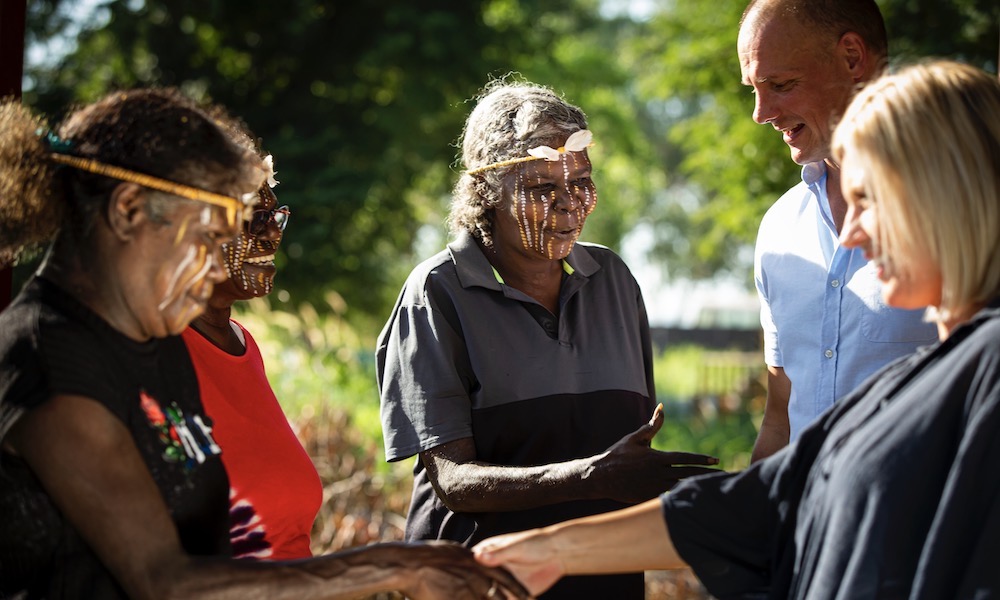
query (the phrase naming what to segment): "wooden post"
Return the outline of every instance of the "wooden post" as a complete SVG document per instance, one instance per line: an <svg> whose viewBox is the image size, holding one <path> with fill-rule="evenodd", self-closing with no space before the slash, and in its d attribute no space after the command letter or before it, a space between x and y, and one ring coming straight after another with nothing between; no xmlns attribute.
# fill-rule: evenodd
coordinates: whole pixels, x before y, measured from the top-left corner
<svg viewBox="0 0 1000 600"><path fill-rule="evenodd" d="M0 97L10 97L21 98L23 72L25 30L26 24L26 0L0 0ZM11 301L13 292L13 270L10 266L0 269L0 310L4 309Z"/></svg>

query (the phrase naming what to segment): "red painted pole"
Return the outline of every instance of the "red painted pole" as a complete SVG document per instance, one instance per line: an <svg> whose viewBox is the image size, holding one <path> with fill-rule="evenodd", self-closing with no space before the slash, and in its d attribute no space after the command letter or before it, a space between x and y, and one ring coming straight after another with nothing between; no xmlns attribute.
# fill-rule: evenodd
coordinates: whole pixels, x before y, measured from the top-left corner
<svg viewBox="0 0 1000 600"><path fill-rule="evenodd" d="M0 97L11 97L20 98L22 89L26 16L26 0L0 0ZM11 301L13 292L13 270L10 266L0 269L0 310L4 309Z"/></svg>

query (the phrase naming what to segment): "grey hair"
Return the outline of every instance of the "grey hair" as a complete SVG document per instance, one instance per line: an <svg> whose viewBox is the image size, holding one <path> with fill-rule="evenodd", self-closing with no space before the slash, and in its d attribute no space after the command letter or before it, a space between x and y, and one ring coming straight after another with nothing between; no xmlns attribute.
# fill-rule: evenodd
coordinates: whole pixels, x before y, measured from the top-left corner
<svg viewBox="0 0 1000 600"><path fill-rule="evenodd" d="M460 144L461 160L464 170L454 189L448 221L449 230L454 235L466 230L488 247L492 244L492 212L501 205L503 180L516 166L491 169L472 175L467 171L506 160L527 156L527 149L542 145L552 145L565 139L570 133L587 128L586 116L581 109L568 103L549 88L528 82L509 82L501 78L488 84L478 97L477 104L467 119Z"/></svg>

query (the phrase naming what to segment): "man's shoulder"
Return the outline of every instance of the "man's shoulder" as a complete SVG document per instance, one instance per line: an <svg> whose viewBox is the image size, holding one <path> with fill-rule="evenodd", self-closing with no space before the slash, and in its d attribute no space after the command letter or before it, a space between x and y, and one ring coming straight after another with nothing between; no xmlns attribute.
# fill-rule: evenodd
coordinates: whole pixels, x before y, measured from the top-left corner
<svg viewBox="0 0 1000 600"><path fill-rule="evenodd" d="M779 218L788 215L801 213L803 209L815 198L815 194L806 182L800 181L781 195L768 209L765 214L764 220Z"/></svg>

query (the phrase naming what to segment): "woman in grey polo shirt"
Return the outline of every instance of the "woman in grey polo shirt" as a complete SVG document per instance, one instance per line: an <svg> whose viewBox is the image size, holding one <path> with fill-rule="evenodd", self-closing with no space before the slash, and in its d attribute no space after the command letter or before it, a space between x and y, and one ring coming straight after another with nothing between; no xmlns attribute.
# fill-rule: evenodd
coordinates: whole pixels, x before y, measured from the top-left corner
<svg viewBox="0 0 1000 600"><path fill-rule="evenodd" d="M605 247L577 242L581 231L598 198L587 151L591 138L584 113L542 86L497 82L487 89L467 121L462 145L465 170L456 187L449 221L456 238L445 250L414 268L378 341L378 373L387 459L393 461L419 455L414 468L415 484L407 525L407 539L449 539L470 545L489 536L624 507L656 496L684 477L712 470L702 466L718 462L708 456L654 451L649 443L663 423L662 411L656 409L649 328L640 289L622 259ZM642 598L642 574L563 579L545 598Z"/></svg>

